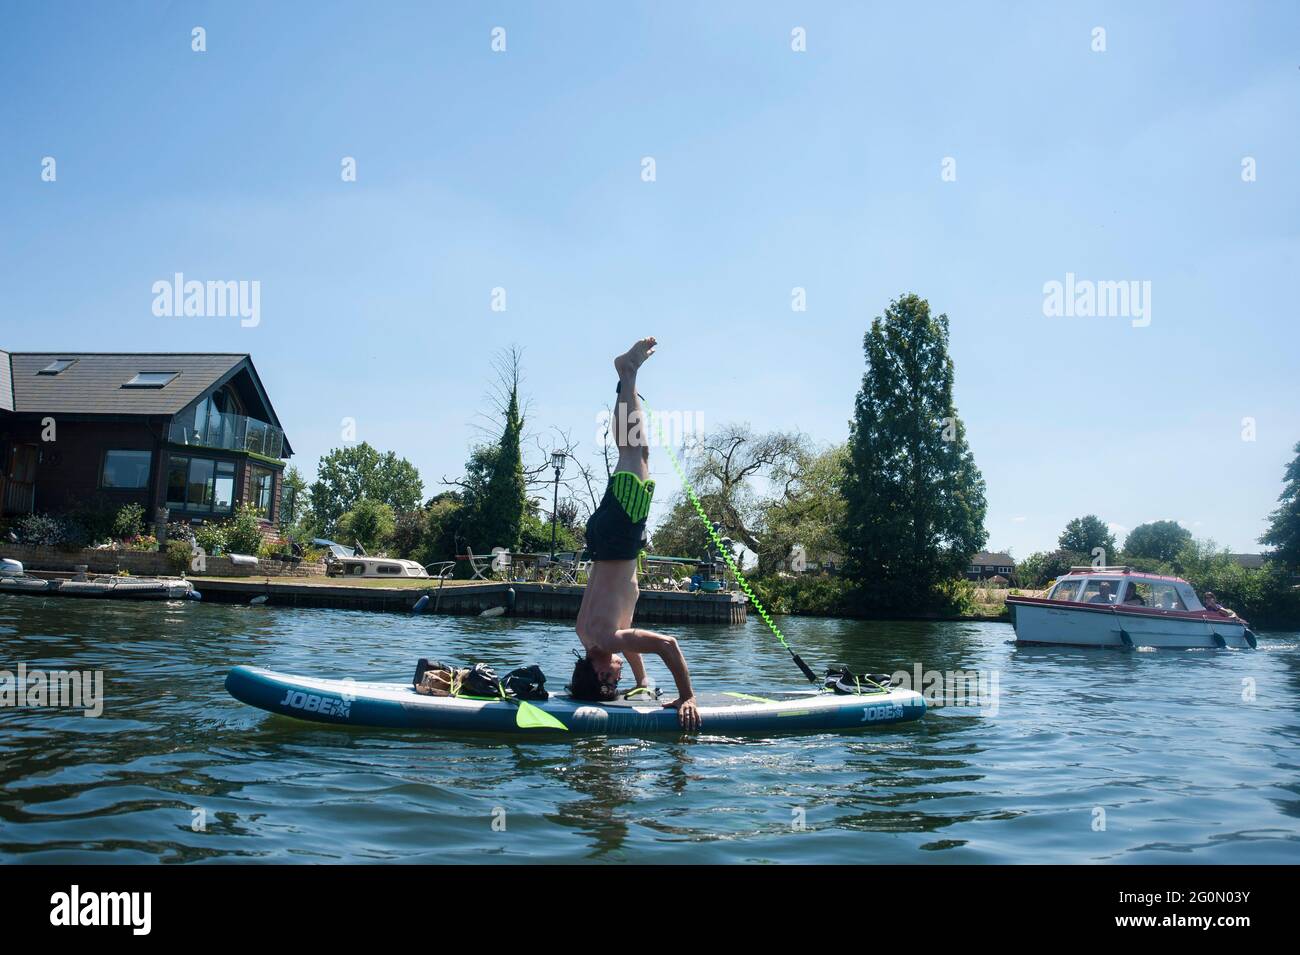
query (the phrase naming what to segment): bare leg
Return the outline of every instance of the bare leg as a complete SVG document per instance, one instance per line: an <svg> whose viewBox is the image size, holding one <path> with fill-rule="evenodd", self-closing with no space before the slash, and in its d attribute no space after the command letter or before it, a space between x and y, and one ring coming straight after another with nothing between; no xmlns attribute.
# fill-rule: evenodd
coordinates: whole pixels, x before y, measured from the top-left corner
<svg viewBox="0 0 1300 955"><path fill-rule="evenodd" d="M629 351L614 360L619 379L619 389L613 418L611 423L619 453L616 470L634 473L643 481L648 478L649 435L647 430L649 425L636 390L636 378L639 367L654 351L656 341L652 336L636 342Z"/></svg>

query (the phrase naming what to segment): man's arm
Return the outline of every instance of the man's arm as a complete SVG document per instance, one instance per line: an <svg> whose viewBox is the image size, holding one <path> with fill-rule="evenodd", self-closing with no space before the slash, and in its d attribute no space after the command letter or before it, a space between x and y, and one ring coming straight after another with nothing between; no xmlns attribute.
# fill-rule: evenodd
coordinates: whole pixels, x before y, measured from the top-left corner
<svg viewBox="0 0 1300 955"><path fill-rule="evenodd" d="M675 638L641 629L618 630L609 649L613 652L623 652L626 658L630 654L653 653L660 656L672 674L678 691L678 699L669 705L679 709L679 721L684 729L695 730L699 728L700 722L687 665Z"/></svg>
<svg viewBox="0 0 1300 955"><path fill-rule="evenodd" d="M636 681L637 686L647 686L647 676L641 654L635 651L627 650L623 650L624 656L631 668Z"/></svg>

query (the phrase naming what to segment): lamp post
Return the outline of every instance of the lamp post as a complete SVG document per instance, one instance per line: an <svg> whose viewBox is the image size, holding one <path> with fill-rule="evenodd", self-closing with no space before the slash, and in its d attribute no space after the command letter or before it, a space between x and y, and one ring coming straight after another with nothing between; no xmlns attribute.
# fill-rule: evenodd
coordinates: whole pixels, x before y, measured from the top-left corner
<svg viewBox="0 0 1300 955"><path fill-rule="evenodd" d="M567 455L565 451L558 450L551 453L551 465L554 470L555 478L552 517L552 536L550 554L551 561L555 560L556 547L558 499L558 485L561 474L564 468Z"/></svg>

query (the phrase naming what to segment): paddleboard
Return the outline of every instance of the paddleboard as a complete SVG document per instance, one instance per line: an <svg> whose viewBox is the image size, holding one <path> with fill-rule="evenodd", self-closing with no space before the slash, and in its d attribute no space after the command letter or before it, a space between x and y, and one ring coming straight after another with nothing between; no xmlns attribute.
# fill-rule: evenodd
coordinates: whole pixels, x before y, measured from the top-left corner
<svg viewBox="0 0 1300 955"><path fill-rule="evenodd" d="M227 676L225 687L237 700L270 712L325 724L419 729L449 732L485 732L517 735L562 734L562 730L519 728L515 703L420 695L408 684L356 681L292 675L261 668L237 666ZM921 694L898 688L860 695L826 693L704 693L697 695L703 733L721 735L770 735L816 731L841 731L921 719L926 707ZM559 720L570 734L630 736L679 733L678 713L661 705L672 698L596 703L574 700L564 693L555 693L547 701L531 703Z"/></svg>

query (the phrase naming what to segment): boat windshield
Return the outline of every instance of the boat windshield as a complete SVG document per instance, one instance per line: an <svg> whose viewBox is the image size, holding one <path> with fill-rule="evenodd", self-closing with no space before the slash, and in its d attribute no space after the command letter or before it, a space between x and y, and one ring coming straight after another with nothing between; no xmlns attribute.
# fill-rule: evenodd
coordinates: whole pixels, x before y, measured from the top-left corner
<svg viewBox="0 0 1300 955"><path fill-rule="evenodd" d="M1110 579L1088 579L1081 594L1077 599L1081 602L1093 604L1115 604L1119 588L1118 582Z"/></svg>
<svg viewBox="0 0 1300 955"><path fill-rule="evenodd" d="M1050 594L1048 599L1060 601L1072 601L1076 599L1077 593L1081 583L1080 578L1067 578L1061 580L1055 585Z"/></svg>
<svg viewBox="0 0 1300 955"><path fill-rule="evenodd" d="M1181 611L1203 609L1188 585L1167 581L1138 579L1127 581L1121 604L1128 606L1138 606L1161 610ZM1192 602L1190 605L1186 598L1190 596Z"/></svg>

